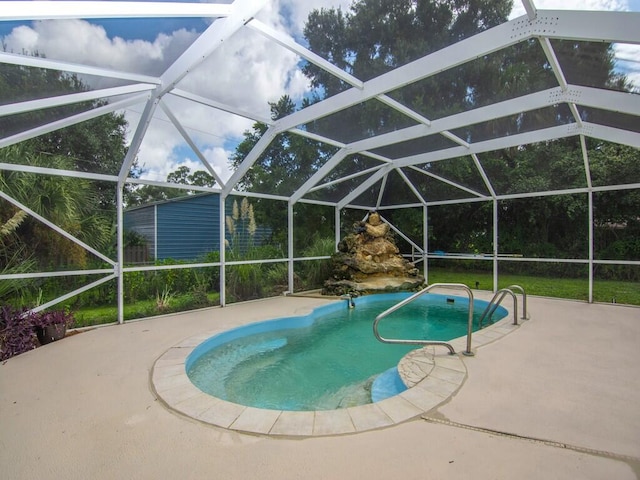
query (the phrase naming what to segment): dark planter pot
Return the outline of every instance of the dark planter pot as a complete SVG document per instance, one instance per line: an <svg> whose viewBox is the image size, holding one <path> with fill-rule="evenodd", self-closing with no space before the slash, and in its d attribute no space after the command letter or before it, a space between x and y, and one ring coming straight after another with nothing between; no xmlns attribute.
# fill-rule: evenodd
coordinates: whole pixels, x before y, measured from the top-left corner
<svg viewBox="0 0 640 480"><path fill-rule="evenodd" d="M57 324L49 325L42 327L36 327L36 334L41 346L63 338L66 333L66 324L62 323L63 324Z"/></svg>

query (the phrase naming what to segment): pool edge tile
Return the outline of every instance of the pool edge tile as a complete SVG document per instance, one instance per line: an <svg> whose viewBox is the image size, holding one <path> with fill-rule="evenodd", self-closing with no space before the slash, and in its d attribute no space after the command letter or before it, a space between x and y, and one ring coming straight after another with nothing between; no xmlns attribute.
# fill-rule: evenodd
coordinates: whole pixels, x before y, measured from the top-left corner
<svg viewBox="0 0 640 480"><path fill-rule="evenodd" d="M376 403L377 406L396 424L418 417L425 412L401 396L397 395Z"/></svg>
<svg viewBox="0 0 640 480"><path fill-rule="evenodd" d="M315 420L315 411L282 411L280 415L277 419L269 433L270 435L297 436L312 436Z"/></svg>
<svg viewBox="0 0 640 480"><path fill-rule="evenodd" d="M176 410L185 415L196 419L213 406L212 397L204 392L200 392L200 393L181 401L177 402L173 406Z"/></svg>
<svg viewBox="0 0 640 480"><path fill-rule="evenodd" d="M313 429L313 436L324 436L346 434L351 433L355 433L356 429L350 416L346 409L337 410L315 411L315 415Z"/></svg>
<svg viewBox="0 0 640 480"><path fill-rule="evenodd" d="M172 388L160 389L156 390L158 394L166 404L171 406L171 408L177 410L176 405L202 393L199 389L192 384L190 385L179 385Z"/></svg>
<svg viewBox="0 0 640 480"><path fill-rule="evenodd" d="M450 382L457 385L461 385L466 377L466 372L462 372L442 366L436 365L429 374L438 379Z"/></svg>
<svg viewBox="0 0 640 480"><path fill-rule="evenodd" d="M231 426L247 407L222 400L215 397L211 397L213 401L211 407L203 412L195 418L199 421L227 429Z"/></svg>
<svg viewBox="0 0 640 480"><path fill-rule="evenodd" d="M253 407L246 407L234 422L230 425L230 429L244 432L264 434L268 434L275 424L282 411L278 410L273 410L261 409Z"/></svg>
<svg viewBox="0 0 640 480"><path fill-rule="evenodd" d="M351 418L356 431L359 432L385 427L395 424L395 422L375 403L372 404L360 405L361 406L346 408Z"/></svg>
<svg viewBox="0 0 640 480"><path fill-rule="evenodd" d="M442 396L430 391L416 387L414 387L398 395L418 408L424 413L426 413L450 398L446 396Z"/></svg>

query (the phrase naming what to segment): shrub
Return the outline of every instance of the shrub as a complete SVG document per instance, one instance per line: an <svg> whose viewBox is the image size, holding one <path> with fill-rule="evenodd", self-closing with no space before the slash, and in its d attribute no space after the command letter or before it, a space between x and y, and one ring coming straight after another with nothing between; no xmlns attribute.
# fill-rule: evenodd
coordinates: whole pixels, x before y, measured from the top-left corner
<svg viewBox="0 0 640 480"><path fill-rule="evenodd" d="M324 260L311 260L302 262L302 273L304 288L321 288L325 281L331 277L333 266L331 259ZM324 238L315 236L309 246L303 250L303 256L308 257L331 256L335 251L335 240L332 238Z"/></svg>
<svg viewBox="0 0 640 480"><path fill-rule="evenodd" d="M67 327L71 327L74 322L74 317L72 313L66 310L54 310L54 311L31 313L30 315L33 326L43 328L52 325L64 325Z"/></svg>
<svg viewBox="0 0 640 480"><path fill-rule="evenodd" d="M0 361L5 360L14 356L35 348L38 346L35 333L36 328L43 328L50 325L56 325L63 324L67 327L71 326L74 321L73 315L69 312L65 310L59 310L44 312L32 313L27 308L15 309L9 306L2 306L0 312Z"/></svg>
<svg viewBox="0 0 640 480"><path fill-rule="evenodd" d="M241 301L262 298L263 287L262 264L243 264L228 267L227 274L227 293L236 301Z"/></svg>
<svg viewBox="0 0 640 480"><path fill-rule="evenodd" d="M275 263L277 264L270 265L264 274L266 286L268 287L268 291L266 292L268 296L279 295L288 290L288 267L286 263Z"/></svg>
<svg viewBox="0 0 640 480"><path fill-rule="evenodd" d="M5 360L19 354L37 347L32 316L31 316L26 308L16 309L9 306L2 306L0 312L0 361Z"/></svg>

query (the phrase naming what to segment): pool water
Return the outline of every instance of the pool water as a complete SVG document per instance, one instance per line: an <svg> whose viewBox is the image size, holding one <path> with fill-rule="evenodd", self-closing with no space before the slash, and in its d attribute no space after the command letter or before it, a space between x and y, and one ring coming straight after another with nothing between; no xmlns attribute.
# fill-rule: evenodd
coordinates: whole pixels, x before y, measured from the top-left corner
<svg viewBox="0 0 640 480"><path fill-rule="evenodd" d="M226 332L211 338L197 347L187 360L187 373L193 383L204 392L225 400L253 407L282 410L324 410L350 407L372 402L372 384L379 375L394 368L405 354L420 346L384 344L375 339L372 329L373 321L378 314L410 295L408 294L384 294L356 298L356 308L348 309L346 300L315 309L312 314L302 317L292 317L253 324ZM382 320L379 326L379 333L384 337L446 341L466 334L468 315L468 299L429 293L423 296ZM474 303L474 325L488 303L477 299ZM494 321L506 315L506 310L501 307L494 315ZM398 385L398 380L391 378L387 383Z"/></svg>

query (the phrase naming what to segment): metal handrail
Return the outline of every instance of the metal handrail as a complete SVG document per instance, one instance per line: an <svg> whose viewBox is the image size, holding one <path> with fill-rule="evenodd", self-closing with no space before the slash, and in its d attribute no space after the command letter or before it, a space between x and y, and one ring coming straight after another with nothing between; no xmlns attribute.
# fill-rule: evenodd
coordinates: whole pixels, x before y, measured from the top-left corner
<svg viewBox="0 0 640 480"><path fill-rule="evenodd" d="M513 291L508 288L504 288L497 291L485 309L480 317L479 322L479 328L482 328L482 325L485 318L491 318L502 301L507 294L509 294L512 296L514 303L514 321L513 325L518 325L517 309L517 298Z"/></svg>
<svg viewBox="0 0 640 480"><path fill-rule="evenodd" d="M452 355L456 353L452 345L446 342L422 340L390 339L382 337L378 331L378 324L380 320L413 301L424 294L437 287L463 290L467 292L469 299L467 339L467 347L466 351L462 352L464 355L473 356L471 349L471 344L473 317L473 293L466 285L454 283L436 283L430 285L425 288L379 314L374 321L373 326L374 334L378 340L384 343L397 344L437 345L446 347Z"/></svg>
<svg viewBox="0 0 640 480"><path fill-rule="evenodd" d="M348 308L351 309L355 308L354 295L349 293L350 294L345 294L340 297L342 299L347 300L348 304Z"/></svg>
<svg viewBox="0 0 640 480"><path fill-rule="evenodd" d="M521 320L526 320L527 318L527 295L523 287L514 284L507 287L505 288L512 290L517 290L521 293L523 298L522 299L523 310Z"/></svg>

